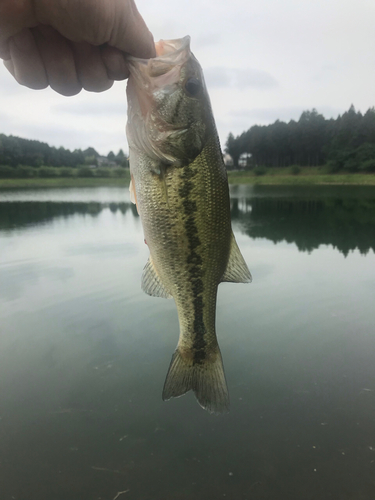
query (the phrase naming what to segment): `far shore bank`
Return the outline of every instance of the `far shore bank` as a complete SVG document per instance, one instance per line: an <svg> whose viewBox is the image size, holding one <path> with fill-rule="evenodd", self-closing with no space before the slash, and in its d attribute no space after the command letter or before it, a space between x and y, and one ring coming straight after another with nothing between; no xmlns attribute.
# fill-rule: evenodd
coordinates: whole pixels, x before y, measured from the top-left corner
<svg viewBox="0 0 375 500"><path fill-rule="evenodd" d="M57 188L90 187L103 187L107 186L112 187L127 187L129 184L129 177L121 178L114 177L112 178L89 178L69 177L67 178L59 177L57 178L42 178L20 179L0 179L0 190L4 189L33 188L37 189L42 188Z"/></svg>
<svg viewBox="0 0 375 500"><path fill-rule="evenodd" d="M375 185L375 174L351 173L337 173L333 174L325 173L317 169L301 169L301 172L296 175L291 174L287 169L277 169L271 170L263 175L256 175L251 172L240 171L228 172L228 179L230 184L276 185Z"/></svg>
<svg viewBox="0 0 375 500"><path fill-rule="evenodd" d="M339 173L331 174L325 173L318 169L308 168L302 170L297 175L293 175L286 169L270 169L263 175L255 175L255 173L247 171L228 171L228 179L230 184L269 185L375 185L375 174L347 173ZM107 177L109 178L96 177L86 178L78 177L32 178L0 179L0 189L49 188L95 187L127 187L129 184L129 175L125 177Z"/></svg>

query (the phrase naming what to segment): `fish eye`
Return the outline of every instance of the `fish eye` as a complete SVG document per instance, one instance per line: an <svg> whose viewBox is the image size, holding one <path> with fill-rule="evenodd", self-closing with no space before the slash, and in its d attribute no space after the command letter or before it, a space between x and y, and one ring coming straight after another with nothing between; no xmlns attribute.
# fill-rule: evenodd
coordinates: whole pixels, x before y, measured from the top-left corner
<svg viewBox="0 0 375 500"><path fill-rule="evenodd" d="M188 79L187 80L185 84L185 89L189 95L194 96L196 96L198 93L201 87L201 83L197 78L193 77L192 77Z"/></svg>

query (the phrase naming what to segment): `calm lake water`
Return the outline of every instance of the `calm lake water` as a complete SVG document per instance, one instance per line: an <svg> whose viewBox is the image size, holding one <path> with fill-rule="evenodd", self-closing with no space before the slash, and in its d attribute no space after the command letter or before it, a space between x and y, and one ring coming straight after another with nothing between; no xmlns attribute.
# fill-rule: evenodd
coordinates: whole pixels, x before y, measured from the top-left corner
<svg viewBox="0 0 375 500"><path fill-rule="evenodd" d="M140 275L148 257L140 220L125 188L2 191L0 200L0 500L158 500L374 500L375 489L375 189L363 187L231 187L233 225L238 242L254 278L251 285L225 283L219 286L217 328L231 399L231 413L214 417L201 409L192 394L162 403L161 390L178 337L178 321L174 301L146 296L140 289Z"/></svg>

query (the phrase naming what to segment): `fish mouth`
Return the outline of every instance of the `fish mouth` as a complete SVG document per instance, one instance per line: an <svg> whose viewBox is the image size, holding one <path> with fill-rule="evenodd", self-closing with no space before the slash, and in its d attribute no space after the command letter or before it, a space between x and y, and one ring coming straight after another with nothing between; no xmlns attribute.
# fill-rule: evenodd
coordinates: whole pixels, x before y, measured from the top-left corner
<svg viewBox="0 0 375 500"><path fill-rule="evenodd" d="M181 68L192 56L190 49L190 36L186 36L180 39L168 40L161 40L155 43L157 57L149 59L138 58L131 56L127 56L127 62L131 75L137 82L140 87L144 87L156 89L175 82L178 78Z"/></svg>
<svg viewBox="0 0 375 500"><path fill-rule="evenodd" d="M187 63L192 56L190 49L190 36L186 36L180 39L168 40L161 40L155 44L157 56L155 58L147 59L139 58L131 56L127 56L127 62L130 73L130 77L128 81L128 95L132 95L138 102L142 116L145 117L152 106L152 97L153 93L163 89L169 89L175 85L179 80L182 67Z"/></svg>
<svg viewBox="0 0 375 500"><path fill-rule="evenodd" d="M191 37L188 35L180 39L166 40L162 39L155 43L156 57L149 59L140 58L132 56L127 56L127 60L130 65L139 64L145 65L159 63L182 64L187 61L190 55L190 43Z"/></svg>
<svg viewBox="0 0 375 500"><path fill-rule="evenodd" d="M179 58L183 52L187 50L190 51L190 45L191 37L188 35L182 38L171 40L161 40L155 43L155 46L157 57L153 59L164 58L168 58L170 57L175 60Z"/></svg>
<svg viewBox="0 0 375 500"><path fill-rule="evenodd" d="M183 141L183 136L189 132L189 125L184 121L170 121L157 111L158 102L162 102L164 98L178 94L182 78L181 73L192 63L200 68L190 49L190 36L186 36L180 39L161 40L155 44L157 57L146 59L130 56L126 58L130 74L127 85L128 105L128 121L127 130L130 149L132 144L139 149L147 150L150 157L157 158L172 164L176 164L176 157L163 150L162 143L173 141Z"/></svg>

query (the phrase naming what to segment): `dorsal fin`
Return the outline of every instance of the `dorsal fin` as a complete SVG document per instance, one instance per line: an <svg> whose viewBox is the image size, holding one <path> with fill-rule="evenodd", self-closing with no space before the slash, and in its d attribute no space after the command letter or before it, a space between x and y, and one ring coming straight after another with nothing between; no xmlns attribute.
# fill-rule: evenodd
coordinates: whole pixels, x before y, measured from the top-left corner
<svg viewBox="0 0 375 500"><path fill-rule="evenodd" d="M144 268L142 276L141 286L143 291L148 294L152 296L166 298L171 298L171 295L162 282L154 266L152 260L150 256Z"/></svg>
<svg viewBox="0 0 375 500"><path fill-rule="evenodd" d="M248 283L252 282L252 277L235 239L233 231L231 237L230 252L227 267L225 271L221 280L223 282Z"/></svg>

